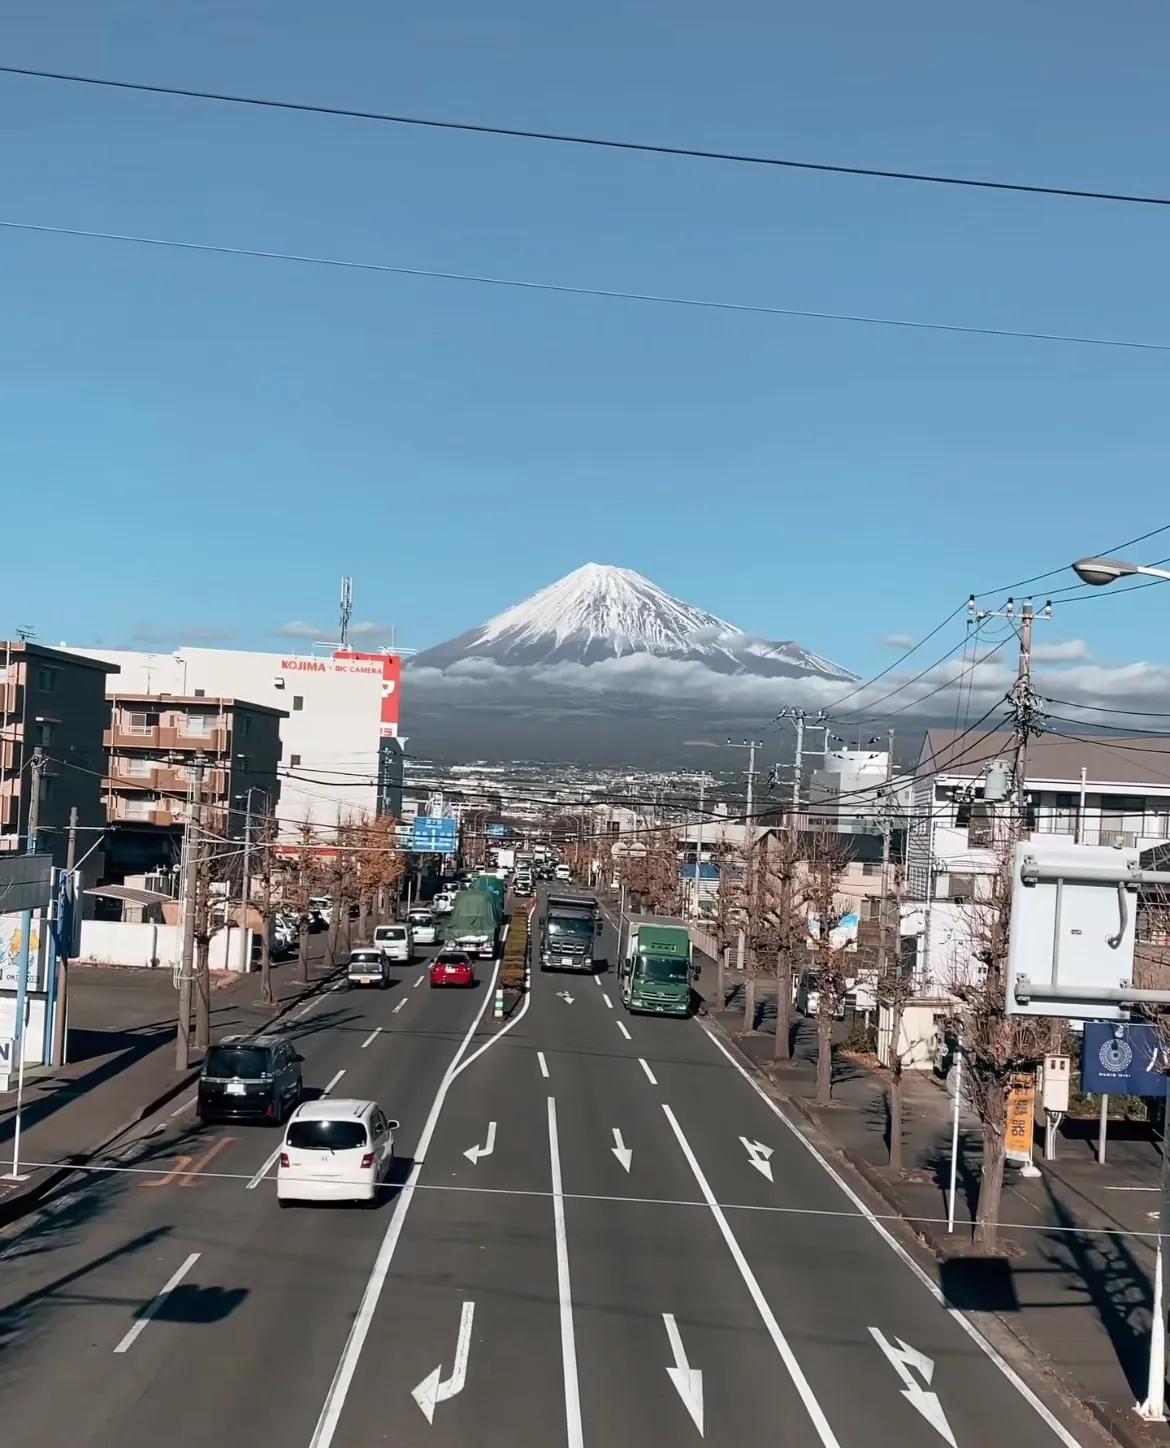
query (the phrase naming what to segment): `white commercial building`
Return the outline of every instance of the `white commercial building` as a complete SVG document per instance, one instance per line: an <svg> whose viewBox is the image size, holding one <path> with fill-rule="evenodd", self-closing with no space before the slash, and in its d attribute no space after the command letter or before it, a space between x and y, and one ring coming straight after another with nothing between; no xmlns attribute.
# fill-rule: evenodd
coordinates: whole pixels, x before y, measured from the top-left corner
<svg viewBox="0 0 1170 1448"><path fill-rule="evenodd" d="M182 647L172 654L77 648L73 652L117 665L121 672L111 677L107 692L223 696L278 708L288 713L280 725L281 759L274 785L280 787L278 811L283 838L293 838L301 821L334 826L340 813L347 818L401 812L402 742L398 732L402 663L399 655L335 650L307 655Z"/></svg>

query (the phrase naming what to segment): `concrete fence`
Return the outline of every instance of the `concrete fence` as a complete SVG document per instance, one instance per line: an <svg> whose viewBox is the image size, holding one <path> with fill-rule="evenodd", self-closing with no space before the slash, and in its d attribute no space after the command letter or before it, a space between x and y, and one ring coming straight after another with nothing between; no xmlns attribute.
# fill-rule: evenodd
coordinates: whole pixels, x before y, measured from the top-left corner
<svg viewBox="0 0 1170 1448"><path fill-rule="evenodd" d="M178 969L181 952L181 927L173 925L97 920L84 920L81 925L79 962L162 969L173 972ZM235 928L228 932L221 930L212 936L209 948L209 963L212 970L246 971L250 968L253 933Z"/></svg>

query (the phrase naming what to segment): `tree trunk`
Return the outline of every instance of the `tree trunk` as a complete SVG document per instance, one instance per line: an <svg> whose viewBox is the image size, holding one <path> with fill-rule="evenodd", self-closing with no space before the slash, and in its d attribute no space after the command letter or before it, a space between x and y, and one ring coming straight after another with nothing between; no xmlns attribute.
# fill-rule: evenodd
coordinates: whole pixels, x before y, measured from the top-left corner
<svg viewBox="0 0 1170 1448"><path fill-rule="evenodd" d="M272 921L271 872L266 869L263 877L261 909L262 923L260 969L260 1001L265 1004L271 1004L274 1000L271 977L271 941Z"/></svg>
<svg viewBox="0 0 1170 1448"><path fill-rule="evenodd" d="M890 1078L889 1095L889 1156L888 1163L891 1170L900 1172L903 1166L902 1145L902 1066L900 1055L896 1055L893 1060Z"/></svg>
<svg viewBox="0 0 1170 1448"><path fill-rule="evenodd" d="M329 927L327 935L329 965L331 969L336 966L341 927L341 901L339 891L335 888L331 896L331 910Z"/></svg>
<svg viewBox="0 0 1170 1448"><path fill-rule="evenodd" d="M199 1054L206 1054L210 1043L210 997L209 938L206 933L200 933L196 943L196 961L195 965L196 995L195 1046Z"/></svg>
<svg viewBox="0 0 1170 1448"><path fill-rule="evenodd" d="M726 973L728 948L726 946L718 952L717 965L717 1008L720 1012L726 1008Z"/></svg>
<svg viewBox="0 0 1170 1448"><path fill-rule="evenodd" d="M791 1057L792 969L791 958L787 951L780 951L777 961L777 1009L776 1030L773 1053L774 1059L788 1061Z"/></svg>
<svg viewBox="0 0 1170 1448"><path fill-rule="evenodd" d="M303 913L298 923L298 956L302 981L308 983L310 978L308 948L309 932L306 918Z"/></svg>
<svg viewBox="0 0 1170 1448"><path fill-rule="evenodd" d="M833 1016L822 1004L817 1017L817 1038L818 1042L817 1065L816 1105L829 1106L831 1099L832 1073L832 1044L831 1040Z"/></svg>
<svg viewBox="0 0 1170 1448"><path fill-rule="evenodd" d="M360 896L359 905L359 937L361 941L365 941L368 933L369 899L368 895L364 893Z"/></svg>
<svg viewBox="0 0 1170 1448"><path fill-rule="evenodd" d="M755 1031L756 1011L756 980L754 976L745 973L744 984L744 1006L743 1029L745 1033L751 1033Z"/></svg>
<svg viewBox="0 0 1170 1448"><path fill-rule="evenodd" d="M987 1111L983 1127L983 1158L977 1212L975 1244L982 1249L993 1250L998 1246L998 1227L1004 1178L1006 1141L1005 1132L1008 1086L1006 1082L1002 1084L989 1083Z"/></svg>

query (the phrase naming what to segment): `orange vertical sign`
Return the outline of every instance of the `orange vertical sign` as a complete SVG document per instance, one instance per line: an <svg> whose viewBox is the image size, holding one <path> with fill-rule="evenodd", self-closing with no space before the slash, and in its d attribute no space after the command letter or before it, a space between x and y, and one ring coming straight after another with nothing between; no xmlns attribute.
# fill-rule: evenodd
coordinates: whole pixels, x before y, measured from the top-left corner
<svg viewBox="0 0 1170 1448"><path fill-rule="evenodd" d="M1006 1127L1006 1156L1009 1161L1030 1163L1032 1156L1035 1104L1035 1076L1027 1074L1018 1074L1012 1079L1008 1101Z"/></svg>

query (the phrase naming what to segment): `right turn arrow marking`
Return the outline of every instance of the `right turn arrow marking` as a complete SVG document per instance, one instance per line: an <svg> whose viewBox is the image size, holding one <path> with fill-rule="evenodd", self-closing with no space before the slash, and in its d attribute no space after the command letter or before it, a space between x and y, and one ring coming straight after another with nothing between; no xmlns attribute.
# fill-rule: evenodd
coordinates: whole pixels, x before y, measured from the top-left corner
<svg viewBox="0 0 1170 1448"><path fill-rule="evenodd" d="M674 1315L663 1313L663 1320L675 1361L674 1366L665 1369L700 1435L704 1436L703 1379L702 1371L689 1366L686 1354Z"/></svg>
<svg viewBox="0 0 1170 1448"><path fill-rule="evenodd" d="M465 1385L474 1313L474 1301L464 1301L462 1308L453 1368L449 1378L441 1379L442 1363L412 1390L412 1395L429 1423L433 1422L436 1405L460 1393Z"/></svg>
<svg viewBox="0 0 1170 1448"><path fill-rule="evenodd" d="M748 1154L750 1164L770 1182L774 1180L770 1160L774 1149L757 1141L750 1141L745 1137L741 1135L740 1140Z"/></svg>
<svg viewBox="0 0 1170 1448"><path fill-rule="evenodd" d="M627 1174L630 1172L632 1160L632 1150L625 1145L622 1133L619 1128L613 1128L613 1136L614 1144L611 1150Z"/></svg>

